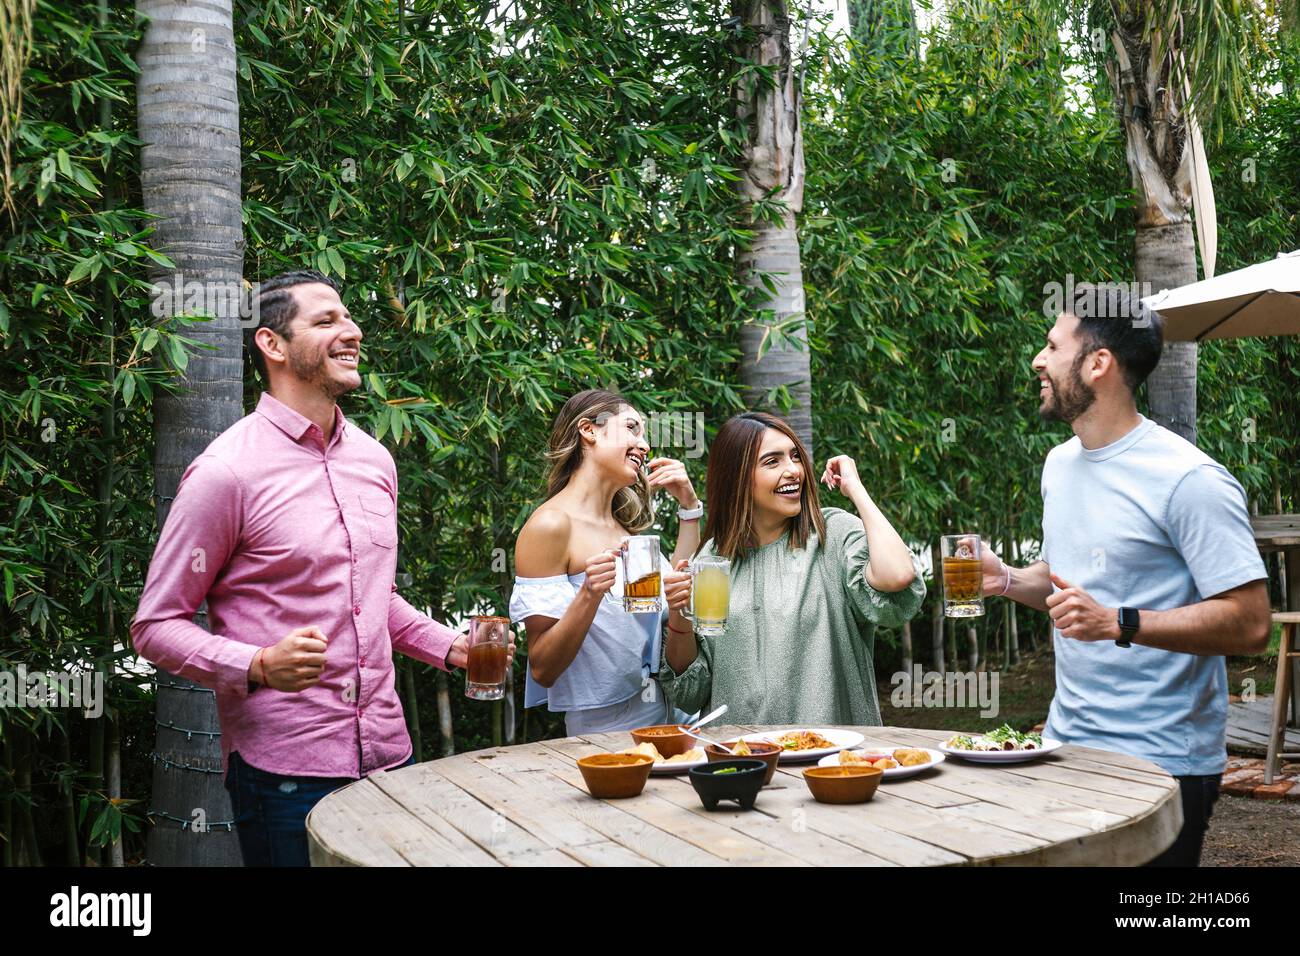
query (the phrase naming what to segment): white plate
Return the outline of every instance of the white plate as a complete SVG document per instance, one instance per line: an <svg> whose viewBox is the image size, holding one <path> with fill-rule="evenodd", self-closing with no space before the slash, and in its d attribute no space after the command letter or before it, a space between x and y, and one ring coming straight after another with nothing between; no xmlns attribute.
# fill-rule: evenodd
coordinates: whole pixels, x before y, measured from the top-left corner
<svg viewBox="0 0 1300 956"><path fill-rule="evenodd" d="M779 764L808 761L856 747L864 741L864 735L851 731L822 728L795 728L790 730L744 735L742 739L749 741L761 741L775 743L779 737L791 732L811 730L832 742L834 746L827 748L820 748L798 751L783 751L778 759Z"/></svg>
<svg viewBox="0 0 1300 956"><path fill-rule="evenodd" d="M939 751L928 748L905 748L895 745L882 747L869 747L857 748L854 752L863 753L871 753L890 754L897 749L913 749L922 750L928 754L931 759L926 764L910 766L902 766L883 770L883 780L894 780L913 776L932 768L945 760L945 755ZM840 766L840 751L820 759L817 766Z"/></svg>
<svg viewBox="0 0 1300 956"><path fill-rule="evenodd" d="M1064 746L1061 741L1047 738L1043 738L1041 747L1033 750L991 751L973 751L953 748L937 743L936 748L946 755L977 763L1006 764L1028 762L1050 753ZM979 735L969 735L974 737Z"/></svg>

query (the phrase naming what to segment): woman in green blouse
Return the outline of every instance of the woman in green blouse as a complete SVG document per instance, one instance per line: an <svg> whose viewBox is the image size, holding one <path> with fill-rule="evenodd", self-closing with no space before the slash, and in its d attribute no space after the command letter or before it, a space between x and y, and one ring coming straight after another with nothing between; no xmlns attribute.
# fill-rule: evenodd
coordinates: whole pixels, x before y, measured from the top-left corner
<svg viewBox="0 0 1300 956"><path fill-rule="evenodd" d="M831 457L820 480L850 499L861 518L836 508L821 508L805 447L787 423L774 416L751 411L726 421L711 447L707 479L708 515L699 552L731 559L729 617L724 635L704 638L670 627L659 679L673 704L688 713L727 703L729 722L812 726L881 724L872 658L876 626L899 626L918 611L926 590L916 559L864 488L851 457Z"/></svg>

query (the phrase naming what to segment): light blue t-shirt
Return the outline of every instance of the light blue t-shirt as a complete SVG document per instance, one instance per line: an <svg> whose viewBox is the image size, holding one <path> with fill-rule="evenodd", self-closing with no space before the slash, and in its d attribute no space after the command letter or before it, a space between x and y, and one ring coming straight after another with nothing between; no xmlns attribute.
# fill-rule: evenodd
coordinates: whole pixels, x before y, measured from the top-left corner
<svg viewBox="0 0 1300 956"><path fill-rule="evenodd" d="M1224 467L1177 435L1142 416L1140 424L1121 439L1103 448L1086 450L1077 436L1049 452L1042 474L1044 557L1054 575L1088 592L1105 607L1165 610L1191 605L1267 575L1252 533L1243 489ZM1044 735L1067 742L1148 758L1174 776L1221 774L1226 764L1227 681L1225 659L1133 645L1124 649L1109 641L1088 642L1065 638L1054 628L1057 685Z"/></svg>

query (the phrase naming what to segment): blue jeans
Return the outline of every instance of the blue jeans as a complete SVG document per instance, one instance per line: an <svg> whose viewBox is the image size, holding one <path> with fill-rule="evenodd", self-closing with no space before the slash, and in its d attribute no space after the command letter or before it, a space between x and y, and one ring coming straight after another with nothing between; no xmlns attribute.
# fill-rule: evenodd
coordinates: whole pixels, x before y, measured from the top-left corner
<svg viewBox="0 0 1300 956"><path fill-rule="evenodd" d="M308 845L305 824L309 810L328 794L355 781L350 778L291 776L274 774L252 767L235 751L229 757L225 786L229 793L245 866L309 867ZM414 763L413 755L403 766Z"/></svg>

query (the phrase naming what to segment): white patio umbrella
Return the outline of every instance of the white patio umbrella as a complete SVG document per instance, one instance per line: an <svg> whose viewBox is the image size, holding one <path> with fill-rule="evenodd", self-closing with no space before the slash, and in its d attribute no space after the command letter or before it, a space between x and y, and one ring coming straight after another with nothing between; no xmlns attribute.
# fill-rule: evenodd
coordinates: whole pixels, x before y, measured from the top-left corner
<svg viewBox="0 0 1300 956"><path fill-rule="evenodd" d="M1300 335L1300 249L1262 263L1143 298L1142 303L1165 317L1165 341L1199 341L1212 339L1283 335Z"/></svg>

